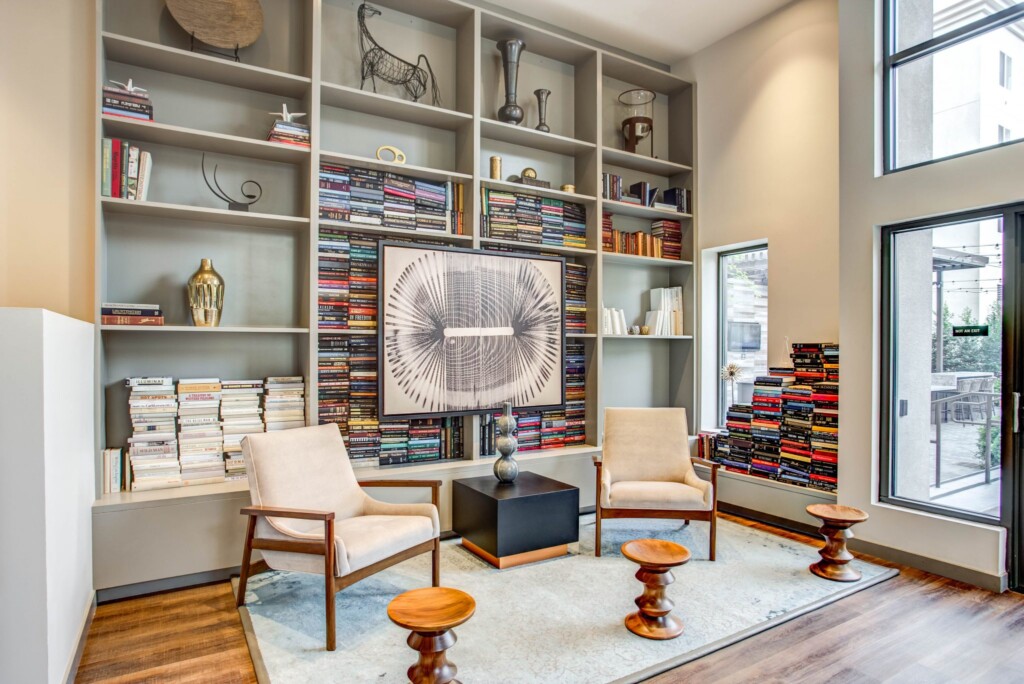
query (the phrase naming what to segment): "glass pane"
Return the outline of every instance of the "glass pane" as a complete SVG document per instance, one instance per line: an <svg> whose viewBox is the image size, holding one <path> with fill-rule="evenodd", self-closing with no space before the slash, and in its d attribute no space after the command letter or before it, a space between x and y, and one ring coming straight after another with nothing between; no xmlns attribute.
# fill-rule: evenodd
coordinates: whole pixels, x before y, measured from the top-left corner
<svg viewBox="0 0 1024 684"><path fill-rule="evenodd" d="M896 7L894 27L896 36L896 52L934 38L944 35L960 27L991 15L1013 5L1024 4L1024 0L1001 0L997 2L978 2L974 0L896 0Z"/></svg>
<svg viewBox="0 0 1024 684"><path fill-rule="evenodd" d="M768 293L767 288L768 252L766 248L746 252L721 255L719 263L721 284L720 300L724 316L720 324L721 346L720 365L737 364L741 370L738 380L733 383L722 380L720 388L720 424L724 425L727 405L738 402L747 403L752 401L753 383L756 376L767 374L767 355Z"/></svg>
<svg viewBox="0 0 1024 684"><path fill-rule="evenodd" d="M1024 21L992 31L929 56L908 63L894 70L894 167L901 167L973 150L1024 137L1024 82L1013 74L1024 66Z"/></svg>
<svg viewBox="0 0 1024 684"><path fill-rule="evenodd" d="M894 237L892 252L893 312L893 385L895 414L890 422L894 433L892 458L893 494L899 497L998 518L1000 510L1000 453L1003 233L1000 218L899 233Z"/></svg>

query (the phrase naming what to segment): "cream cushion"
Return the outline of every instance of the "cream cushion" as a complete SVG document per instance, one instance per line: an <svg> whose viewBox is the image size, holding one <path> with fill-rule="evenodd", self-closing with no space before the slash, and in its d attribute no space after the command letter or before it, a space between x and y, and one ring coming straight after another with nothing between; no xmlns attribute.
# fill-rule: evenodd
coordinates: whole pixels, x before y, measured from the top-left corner
<svg viewBox="0 0 1024 684"><path fill-rule="evenodd" d="M712 510L714 494L711 483L698 477L690 459L686 412L684 408L606 408L605 413L605 434L602 460L601 507L606 508L669 510Z"/></svg>
<svg viewBox="0 0 1024 684"><path fill-rule="evenodd" d="M368 496L357 483L337 424L248 435L242 442L253 505L331 511L335 511L335 576L343 576L421 543L439 537L439 521L436 507L431 504L395 504L378 501ZM322 521L279 518L258 518L255 536L265 539L323 540L324 526ZM323 556L286 552L262 551L263 558L272 569L324 573Z"/></svg>

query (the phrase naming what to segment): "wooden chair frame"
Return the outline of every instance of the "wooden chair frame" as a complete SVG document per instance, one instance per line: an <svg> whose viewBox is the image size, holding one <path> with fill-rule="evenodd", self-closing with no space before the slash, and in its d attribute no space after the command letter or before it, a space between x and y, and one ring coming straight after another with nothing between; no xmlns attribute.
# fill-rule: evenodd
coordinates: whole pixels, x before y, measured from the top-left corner
<svg viewBox="0 0 1024 684"><path fill-rule="evenodd" d="M710 480L713 491L712 509L708 510L637 509L603 508L601 504L602 478L603 461L594 460L596 471L596 505L595 556L601 557L601 527L603 519L637 518L682 519L688 524L690 520L705 521L710 522L710 539L709 560L714 561L716 556L716 541L718 490L717 477L720 464L701 458L691 458L692 463L708 467L711 472Z"/></svg>
<svg viewBox="0 0 1024 684"><path fill-rule="evenodd" d="M244 606L247 580L253 573L251 555L253 549L299 553L324 556L326 625L326 647L328 651L336 650L335 604L334 597L337 592L391 566L426 552L432 552L432 587L440 586L440 538L423 542L375 563L340 577L334 575L335 557L334 512L261 506L249 506L241 509L240 514L249 516L236 602L236 607ZM261 517L275 517L324 521L324 541L262 539L255 537L256 520ZM376 480L359 482L360 487L431 487L431 503L438 508L441 480Z"/></svg>

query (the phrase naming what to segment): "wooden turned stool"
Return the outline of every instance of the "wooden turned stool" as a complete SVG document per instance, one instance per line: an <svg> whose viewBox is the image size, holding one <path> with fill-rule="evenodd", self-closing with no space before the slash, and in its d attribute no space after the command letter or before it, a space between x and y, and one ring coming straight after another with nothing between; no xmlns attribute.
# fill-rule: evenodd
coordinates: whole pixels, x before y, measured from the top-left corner
<svg viewBox="0 0 1024 684"><path fill-rule="evenodd" d="M854 536L850 529L854 524L866 521L870 517L865 512L853 507L829 504L814 504L806 507L807 513L820 519L823 524L819 531L826 541L825 545L819 552L822 560L811 565L809 569L812 573L828 580L849 582L861 579L861 572L847 565L854 557L847 549L846 540Z"/></svg>
<svg viewBox="0 0 1024 684"><path fill-rule="evenodd" d="M407 642L410 647L419 652L418 662L406 671L411 684L459 684L454 678L458 668L447 660L446 651L456 643L456 636L451 629L467 621L475 612L475 600L468 594L459 590L445 587L428 587L405 592L394 598L387 607L388 616L397 625L412 632Z"/></svg>
<svg viewBox="0 0 1024 684"><path fill-rule="evenodd" d="M628 542L622 545L621 552L623 556L641 566L634 577L645 584L643 594L635 599L638 611L626 616L625 623L627 629L639 636L650 639L663 640L675 638L683 632L684 627L681 619L671 614L674 604L665 594L665 588L675 581L671 568L682 565L690 560L690 551L677 543L654 539L642 539Z"/></svg>

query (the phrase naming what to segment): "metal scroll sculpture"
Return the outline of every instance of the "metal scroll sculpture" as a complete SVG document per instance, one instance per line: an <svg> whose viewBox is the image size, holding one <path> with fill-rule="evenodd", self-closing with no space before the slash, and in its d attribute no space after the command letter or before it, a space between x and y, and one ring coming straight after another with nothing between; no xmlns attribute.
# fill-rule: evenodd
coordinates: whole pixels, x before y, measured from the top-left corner
<svg viewBox="0 0 1024 684"><path fill-rule="evenodd" d="M487 410L509 401L522 408L559 405L563 403L562 262L552 259L540 259L382 244L383 275L380 291L383 302L382 416L437 414Z"/></svg>
<svg viewBox="0 0 1024 684"><path fill-rule="evenodd" d="M251 179L243 181L240 186L240 192L247 201L242 201L236 200L227 194L220 185L216 175L218 167L215 163L212 175L212 184L206 173L205 166L205 152L202 156L202 173L204 181L212 193L220 199L228 204L228 209L235 211L248 211L249 207L258 201L262 196L262 188L259 183ZM246 191L246 187L251 184L255 186L257 192L255 193Z"/></svg>
<svg viewBox="0 0 1024 684"><path fill-rule="evenodd" d="M374 93L378 91L375 79L379 78L389 84L403 87L412 100L417 101L426 94L429 79L433 106L441 106L440 94L435 77L427 57L421 53L415 64L406 61L381 47L369 32L366 22L367 17L379 16L382 12L369 4L363 3L358 7L358 18L360 34L361 72L361 90L367 80L371 81ZM420 66L421 62L425 69Z"/></svg>

